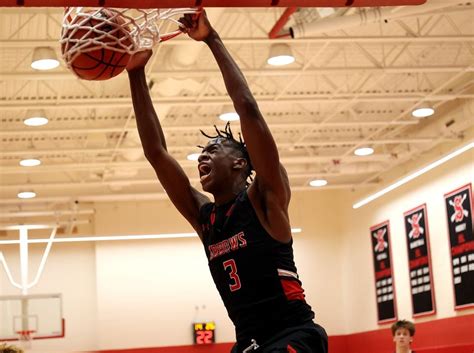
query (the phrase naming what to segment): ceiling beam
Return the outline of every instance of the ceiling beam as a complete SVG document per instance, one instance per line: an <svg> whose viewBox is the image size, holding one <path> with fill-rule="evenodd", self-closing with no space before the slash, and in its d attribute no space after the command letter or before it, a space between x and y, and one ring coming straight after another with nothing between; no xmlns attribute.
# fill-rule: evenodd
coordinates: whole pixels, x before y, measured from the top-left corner
<svg viewBox="0 0 474 353"><path fill-rule="evenodd" d="M324 126L317 126L318 122L304 123L273 123L269 122L269 125L272 130L281 129L306 129L311 128L316 130L321 129L326 129L329 127L335 128L356 127L368 127L394 125L400 126L415 125L419 123L419 120L406 120L391 123L384 121L358 121L336 122L329 122L324 124ZM13 136L26 135L30 136L39 135L43 136L61 134L78 134L101 133L122 132L120 131L134 132L138 130L135 126L127 127L120 126L103 128L98 127L94 128L56 129L41 129L29 128L25 126L24 128L17 130L0 130L0 136ZM205 130L209 128L209 125L170 126L163 125L163 130L167 132L180 132Z"/></svg>
<svg viewBox="0 0 474 353"><path fill-rule="evenodd" d="M306 164L319 164L328 162L337 161L347 164L373 162L387 162L402 157L389 154L374 154L370 156L347 156L341 159L340 156L335 155L323 156L311 156L289 157L281 156L280 160L283 165ZM45 163L38 167L4 166L0 169L0 174L8 175L9 174L35 174L56 172L94 170L101 170L105 167L103 162L92 162L87 163L61 163L51 164ZM132 169L152 169L151 165L146 161L137 161L133 162L112 162L107 165L107 171L111 170L125 168ZM197 168L197 162L182 159L176 161L184 168Z"/></svg>
<svg viewBox="0 0 474 353"><path fill-rule="evenodd" d="M373 67L344 67L328 68L308 69L304 71L305 75L313 76L333 74L345 74L365 72L374 74L379 73L383 74L428 73L452 73L466 70L469 72L474 72L474 67L454 66L443 66L385 67L381 68ZM69 71L57 72L31 71L32 72L0 72L0 80L6 81L9 80L27 80L31 81L42 80L72 80L76 81L79 79ZM198 78L221 77L220 70L177 70L173 71L166 71L152 72L147 77L153 79L170 78L180 78L184 79L191 78ZM269 68L267 69L252 69L242 70L247 77L252 77L256 76L261 77L293 76L301 73L301 69L277 69ZM119 77L125 81L126 76Z"/></svg>
<svg viewBox="0 0 474 353"><path fill-rule="evenodd" d="M135 147L121 147L117 149L113 147L103 148L87 148L35 149L5 151L5 150L0 151L0 157L9 156L33 156L40 157L46 155L54 155L59 154L63 155L78 154L100 154L114 151L115 150L122 153L132 151L142 150L141 146ZM367 141L367 144L375 145L394 144L421 144L430 143L435 139L443 141L460 141L462 138L450 137L441 137L440 139L437 137L415 137L413 138L376 139ZM296 146L313 147L356 145L360 144L360 140L351 140L347 139L343 140L322 140L320 139L316 141L301 141L296 143L290 142L279 142L278 145L281 148L287 148ZM190 150L195 147L187 145L174 146L174 148L181 148Z"/></svg>
<svg viewBox="0 0 474 353"><path fill-rule="evenodd" d="M0 198L0 205L15 205L22 206L38 204L69 204L76 201L80 203L116 202L119 201L136 201L159 200L169 200L169 198L165 192L160 192L150 193L130 193L128 194L112 193L104 195L87 195L65 196L52 196L38 197L33 199L23 200L16 198ZM329 184L321 188L316 189L316 188L309 186L291 186L292 191L311 191L316 192L325 190L342 189L349 189L356 190L381 185L377 182L372 182L359 186L353 183Z"/></svg>
<svg viewBox="0 0 474 353"><path fill-rule="evenodd" d="M409 37L407 36L357 36L336 37L326 36L295 39L289 38L269 39L268 37L252 38L223 38L224 44L229 45L256 44L272 44L276 43L297 44L314 44L330 42L335 44L358 43L410 43L427 44L446 42L450 43L469 42L474 42L474 35L439 35L437 36ZM0 47L5 48L33 48L41 46L59 47L59 38L56 40L0 40ZM184 38L171 40L160 43L160 46L170 46L189 45L190 41Z"/></svg>
<svg viewBox="0 0 474 353"><path fill-rule="evenodd" d="M352 93L342 93L335 96L329 95L307 94L300 96L285 95L280 98L255 95L256 100L261 104L275 104L302 103L325 104L334 104L345 103L355 99L359 102L419 102L421 97L428 95L430 101L440 101L459 99L470 99L474 98L474 94L437 94L431 95L427 92L419 93L413 92L411 93L394 94ZM53 99L49 98L41 99L30 99L4 100L0 101L0 108L12 110L39 109L50 109L81 108L85 109L96 108L132 108L132 102L130 97L106 97L102 98L65 98ZM226 96L216 97L209 97L203 96L197 102L195 97L153 98L153 103L171 106L183 106L194 107L229 104L230 99Z"/></svg>
<svg viewBox="0 0 474 353"><path fill-rule="evenodd" d="M137 178L118 180L93 180L74 182L61 182L41 183L27 182L29 183L6 184L4 183L0 184L0 190L34 190L38 193L38 190L65 189L78 188L80 189L94 187L107 187L111 186L118 187L128 187L134 185L150 185L159 184L158 178L143 179L137 179ZM297 173L289 173L290 182L296 179L312 179L316 177L344 177L348 176L370 174L382 171L385 169L381 167L377 169L373 168L369 170L365 170L362 168L357 170L329 172ZM190 177L189 180L192 185L196 185L199 184L199 177Z"/></svg>

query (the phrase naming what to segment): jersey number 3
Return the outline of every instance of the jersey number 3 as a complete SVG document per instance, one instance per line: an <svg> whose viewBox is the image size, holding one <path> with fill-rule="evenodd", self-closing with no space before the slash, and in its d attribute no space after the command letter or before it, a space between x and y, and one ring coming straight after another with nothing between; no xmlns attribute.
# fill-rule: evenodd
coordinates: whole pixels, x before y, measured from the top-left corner
<svg viewBox="0 0 474 353"><path fill-rule="evenodd" d="M224 270L225 268L226 272L229 267L230 269L229 275L233 282L229 286L230 290L233 292L238 290L241 288L241 284L240 279L237 273L237 268L234 259L230 259L223 262Z"/></svg>

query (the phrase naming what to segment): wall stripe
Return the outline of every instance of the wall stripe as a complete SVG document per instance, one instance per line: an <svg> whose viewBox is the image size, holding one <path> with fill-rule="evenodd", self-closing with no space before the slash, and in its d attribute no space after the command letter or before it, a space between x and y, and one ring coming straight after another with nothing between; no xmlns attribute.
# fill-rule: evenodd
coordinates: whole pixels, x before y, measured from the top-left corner
<svg viewBox="0 0 474 353"><path fill-rule="evenodd" d="M416 323L416 332L414 340L413 349L418 353L474 353L474 314L470 315L466 315L420 323ZM390 328L347 335L329 336L329 347L331 353L393 353L393 344ZM102 353L229 353L233 343L220 343L215 345L200 346L157 347L153 348L141 348L118 350L111 350L99 351Z"/></svg>

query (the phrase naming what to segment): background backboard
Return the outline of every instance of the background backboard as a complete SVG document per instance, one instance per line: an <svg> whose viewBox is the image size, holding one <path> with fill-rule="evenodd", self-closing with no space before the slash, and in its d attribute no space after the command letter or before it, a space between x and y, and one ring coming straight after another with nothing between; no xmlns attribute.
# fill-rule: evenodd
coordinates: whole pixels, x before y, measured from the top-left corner
<svg viewBox="0 0 474 353"><path fill-rule="evenodd" d="M7 296L0 296L0 341L19 340L19 332L24 331L34 331L32 339L43 339L64 337L64 322L62 314L62 298L61 294L46 294L42 295L29 295Z"/></svg>

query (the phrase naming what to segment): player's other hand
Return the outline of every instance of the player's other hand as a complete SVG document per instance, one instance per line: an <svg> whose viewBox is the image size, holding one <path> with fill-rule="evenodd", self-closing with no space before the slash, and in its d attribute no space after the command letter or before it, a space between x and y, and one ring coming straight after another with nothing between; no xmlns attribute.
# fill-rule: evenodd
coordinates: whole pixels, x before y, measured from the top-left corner
<svg viewBox="0 0 474 353"><path fill-rule="evenodd" d="M129 72L137 70L145 67L148 61L152 55L153 54L152 50L144 50L136 53L131 57L129 62L126 67L126 70Z"/></svg>
<svg viewBox="0 0 474 353"><path fill-rule="evenodd" d="M207 17L206 13L203 9L200 13L196 14L186 14L178 20L182 24L181 31L188 34L190 38L191 38L197 41L202 41L206 39L209 35L213 29Z"/></svg>

